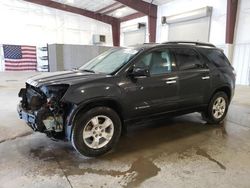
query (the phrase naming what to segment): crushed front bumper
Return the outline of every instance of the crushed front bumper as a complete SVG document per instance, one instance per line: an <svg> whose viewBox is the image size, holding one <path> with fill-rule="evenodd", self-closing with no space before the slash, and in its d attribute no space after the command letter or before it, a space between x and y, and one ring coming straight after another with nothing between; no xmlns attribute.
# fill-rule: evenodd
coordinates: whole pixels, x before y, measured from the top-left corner
<svg viewBox="0 0 250 188"><path fill-rule="evenodd" d="M36 131L43 133L46 133L47 136L52 137L56 139L64 139L65 136L63 131L63 127L62 123L63 123L61 118L56 116L52 118L51 114L49 114L48 110L43 108L40 109L36 111L27 110L22 107L22 102L19 103L17 107L17 111L20 119L24 120L28 126L32 128L35 132Z"/></svg>
<svg viewBox="0 0 250 188"><path fill-rule="evenodd" d="M24 109L23 108L21 103L17 105L17 111L20 119L24 120L33 130L36 130L35 123L36 125L36 116L31 112L27 111Z"/></svg>

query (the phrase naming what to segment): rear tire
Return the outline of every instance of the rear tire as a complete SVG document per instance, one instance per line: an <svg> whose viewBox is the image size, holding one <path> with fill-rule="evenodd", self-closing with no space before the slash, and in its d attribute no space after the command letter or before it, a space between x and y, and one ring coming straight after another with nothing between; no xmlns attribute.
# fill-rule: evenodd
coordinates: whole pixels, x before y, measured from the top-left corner
<svg viewBox="0 0 250 188"><path fill-rule="evenodd" d="M88 157L96 157L104 154L111 150L117 143L120 137L122 128L120 119L118 115L115 111L110 108L106 107L96 107L88 111L78 115L75 120L71 138L71 142L74 148L81 154Z"/></svg>
<svg viewBox="0 0 250 188"><path fill-rule="evenodd" d="M222 123L227 113L229 104L228 96L223 92L218 92L214 94L214 95L210 101L210 102L206 111L202 112L202 116L203 120L210 124L218 124Z"/></svg>

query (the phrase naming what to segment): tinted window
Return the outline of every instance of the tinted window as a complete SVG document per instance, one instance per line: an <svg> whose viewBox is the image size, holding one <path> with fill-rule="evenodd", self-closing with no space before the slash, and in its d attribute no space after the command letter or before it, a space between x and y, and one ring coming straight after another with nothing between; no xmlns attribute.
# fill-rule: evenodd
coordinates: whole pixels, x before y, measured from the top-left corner
<svg viewBox="0 0 250 188"><path fill-rule="evenodd" d="M148 67L151 75L157 75L171 72L174 68L175 70L175 65L173 61L172 55L169 50L157 50L146 55L141 58L136 65L136 67Z"/></svg>
<svg viewBox="0 0 250 188"><path fill-rule="evenodd" d="M214 50L200 49L200 50L204 56L206 56L209 60L210 61L216 66L219 67L224 67L229 65L229 63L227 59L224 54L220 51L218 50Z"/></svg>
<svg viewBox="0 0 250 188"><path fill-rule="evenodd" d="M185 70L201 68L203 65L200 60L198 53L195 50L191 49L174 49L175 54L177 63L178 63L180 71L181 70Z"/></svg>

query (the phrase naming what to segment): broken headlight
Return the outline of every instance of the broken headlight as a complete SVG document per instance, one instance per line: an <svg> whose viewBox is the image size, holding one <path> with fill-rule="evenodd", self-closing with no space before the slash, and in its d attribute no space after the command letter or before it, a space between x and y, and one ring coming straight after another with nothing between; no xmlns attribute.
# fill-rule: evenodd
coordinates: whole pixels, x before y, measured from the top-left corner
<svg viewBox="0 0 250 188"><path fill-rule="evenodd" d="M45 94L47 98L51 98L54 97L58 100L59 100L63 97L67 90L69 86L68 84L58 84L60 85L55 85L43 86L41 87L41 91Z"/></svg>

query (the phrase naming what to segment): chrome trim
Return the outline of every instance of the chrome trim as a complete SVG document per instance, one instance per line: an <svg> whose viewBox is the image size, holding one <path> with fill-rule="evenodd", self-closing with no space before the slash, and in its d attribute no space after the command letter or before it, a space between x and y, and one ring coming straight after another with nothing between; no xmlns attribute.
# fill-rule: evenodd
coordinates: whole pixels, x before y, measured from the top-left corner
<svg viewBox="0 0 250 188"><path fill-rule="evenodd" d="M174 76L176 77L170 77L165 80L174 80L178 79L178 76Z"/></svg>
<svg viewBox="0 0 250 188"><path fill-rule="evenodd" d="M167 81L166 84L172 84L178 82L175 80L169 80L171 81Z"/></svg>
<svg viewBox="0 0 250 188"><path fill-rule="evenodd" d="M202 80L205 80L210 79L210 76L206 76L202 77Z"/></svg>

